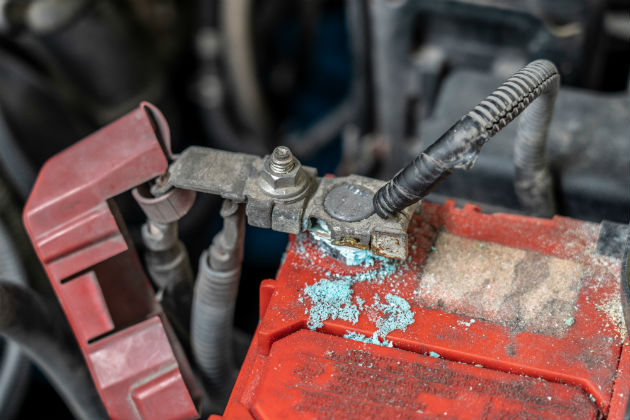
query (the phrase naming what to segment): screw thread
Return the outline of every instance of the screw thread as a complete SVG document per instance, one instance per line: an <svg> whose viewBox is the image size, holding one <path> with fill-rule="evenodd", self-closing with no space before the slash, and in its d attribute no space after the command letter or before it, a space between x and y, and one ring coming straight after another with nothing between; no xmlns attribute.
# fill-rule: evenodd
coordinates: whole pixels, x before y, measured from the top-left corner
<svg viewBox="0 0 630 420"><path fill-rule="evenodd" d="M271 156L269 166L272 171L279 174L290 172L293 168L295 164L294 162L293 155L289 148L285 146L277 146L274 150Z"/></svg>

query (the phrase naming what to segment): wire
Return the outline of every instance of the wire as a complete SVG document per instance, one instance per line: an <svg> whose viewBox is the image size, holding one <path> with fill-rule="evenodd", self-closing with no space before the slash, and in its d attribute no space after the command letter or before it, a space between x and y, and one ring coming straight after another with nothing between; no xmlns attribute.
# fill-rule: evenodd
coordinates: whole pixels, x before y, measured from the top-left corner
<svg viewBox="0 0 630 420"><path fill-rule="evenodd" d="M536 60L517 72L471 111L463 117L379 190L374 197L374 207L378 215L383 218L390 217L426 196L455 169L470 169L474 164L482 146L494 135L527 109L521 119L514 148L515 180L516 193L525 211L536 216L549 217L555 212L551 175L545 157L546 138L559 85L559 74L554 64L546 60Z"/></svg>

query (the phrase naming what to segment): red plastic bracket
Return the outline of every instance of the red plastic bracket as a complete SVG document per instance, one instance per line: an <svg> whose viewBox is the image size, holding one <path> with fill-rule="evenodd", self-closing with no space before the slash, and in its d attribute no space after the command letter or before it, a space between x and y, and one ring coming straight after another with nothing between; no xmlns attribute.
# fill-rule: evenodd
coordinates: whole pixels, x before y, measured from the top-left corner
<svg viewBox="0 0 630 420"><path fill-rule="evenodd" d="M42 168L24 210L24 224L78 341L97 389L112 419L186 419L199 417L197 408L200 394L185 356L159 304L155 301L153 292L130 241L125 237L125 227L111 199L166 172L170 152L170 142L166 120L157 108L144 102L138 108L51 158Z"/></svg>

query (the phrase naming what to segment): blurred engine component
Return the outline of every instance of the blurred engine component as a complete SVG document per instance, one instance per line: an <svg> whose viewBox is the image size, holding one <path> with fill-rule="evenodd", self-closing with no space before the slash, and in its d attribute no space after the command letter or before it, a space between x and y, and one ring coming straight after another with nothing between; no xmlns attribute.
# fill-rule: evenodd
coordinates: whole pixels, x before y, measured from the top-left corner
<svg viewBox="0 0 630 420"><path fill-rule="evenodd" d="M224 413L224 418L405 417L493 417L630 418L627 338L630 286L627 270L630 212L630 3L626 0L439 0L319 0L296 2L285 0L0 0L0 262L3 268L0 293L0 395L0 418L58 415L85 418L191 418Z"/></svg>

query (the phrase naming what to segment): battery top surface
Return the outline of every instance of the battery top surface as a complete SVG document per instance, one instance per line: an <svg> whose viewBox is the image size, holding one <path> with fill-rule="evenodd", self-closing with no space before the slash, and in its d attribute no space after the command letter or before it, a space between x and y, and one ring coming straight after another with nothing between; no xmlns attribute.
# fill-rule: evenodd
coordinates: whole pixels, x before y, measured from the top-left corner
<svg viewBox="0 0 630 420"><path fill-rule="evenodd" d="M619 295L620 258L598 252L601 226L560 217L548 220L503 214L485 215L475 205L458 209L449 201L443 206L425 203L422 213L414 216L409 229L409 257L404 262L368 256L358 265L348 265L337 258L308 232L292 238L276 279L261 284L261 320L223 417L227 418L563 418L618 417L626 404L628 375L619 373L628 361L627 350L621 363L625 335Z"/></svg>

